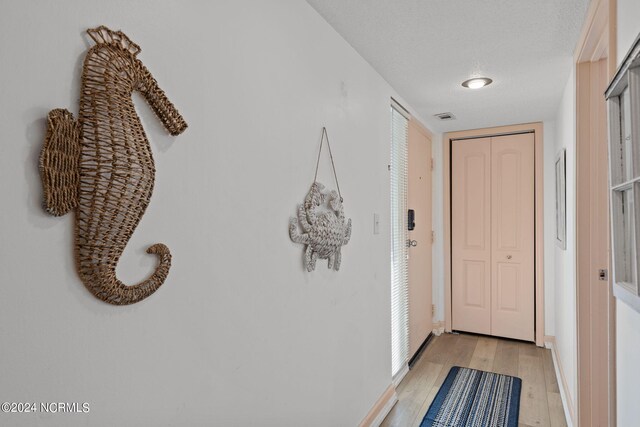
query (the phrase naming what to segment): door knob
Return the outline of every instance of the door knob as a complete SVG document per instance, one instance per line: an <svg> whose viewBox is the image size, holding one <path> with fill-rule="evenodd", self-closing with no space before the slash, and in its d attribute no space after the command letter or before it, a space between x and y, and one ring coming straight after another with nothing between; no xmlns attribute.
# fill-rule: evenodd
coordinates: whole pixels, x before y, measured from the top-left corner
<svg viewBox="0 0 640 427"><path fill-rule="evenodd" d="M508 255L505 257L509 260L512 259L512 255Z"/></svg>

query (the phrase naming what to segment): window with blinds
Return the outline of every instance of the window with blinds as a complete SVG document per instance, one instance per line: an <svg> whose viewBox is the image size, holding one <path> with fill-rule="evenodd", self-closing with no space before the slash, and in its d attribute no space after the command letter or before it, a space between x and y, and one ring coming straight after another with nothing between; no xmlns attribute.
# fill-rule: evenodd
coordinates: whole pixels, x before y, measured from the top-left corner
<svg viewBox="0 0 640 427"><path fill-rule="evenodd" d="M408 338L408 257L407 241L408 237L407 224L407 181L408 169L407 165L408 137L408 119L397 109L391 106L391 156L390 173L391 195L391 305L392 319L391 323L392 349L392 375L396 376L406 365L409 351Z"/></svg>

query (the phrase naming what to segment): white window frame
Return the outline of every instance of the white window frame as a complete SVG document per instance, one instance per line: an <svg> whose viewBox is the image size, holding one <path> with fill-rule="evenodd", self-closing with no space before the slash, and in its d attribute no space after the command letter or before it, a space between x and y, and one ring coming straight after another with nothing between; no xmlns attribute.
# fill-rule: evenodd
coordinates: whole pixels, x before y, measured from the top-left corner
<svg viewBox="0 0 640 427"><path fill-rule="evenodd" d="M630 49L605 94L609 113L609 179L612 246L612 283L614 296L640 312L640 158L640 35Z"/></svg>

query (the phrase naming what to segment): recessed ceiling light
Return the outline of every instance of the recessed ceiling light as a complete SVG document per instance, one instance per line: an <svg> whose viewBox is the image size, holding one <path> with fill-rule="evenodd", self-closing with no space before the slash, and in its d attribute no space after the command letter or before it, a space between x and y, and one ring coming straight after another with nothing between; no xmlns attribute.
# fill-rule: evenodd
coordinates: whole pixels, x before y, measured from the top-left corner
<svg viewBox="0 0 640 427"><path fill-rule="evenodd" d="M492 79L484 77L480 77L482 78L474 78L467 80L462 83L462 86L467 88L474 89L478 89L486 86L492 83L493 81Z"/></svg>

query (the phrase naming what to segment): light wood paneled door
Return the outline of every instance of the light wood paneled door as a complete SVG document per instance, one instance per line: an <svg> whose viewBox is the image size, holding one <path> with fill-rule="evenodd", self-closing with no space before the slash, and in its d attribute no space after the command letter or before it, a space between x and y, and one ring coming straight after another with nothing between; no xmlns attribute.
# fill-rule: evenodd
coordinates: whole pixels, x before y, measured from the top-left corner
<svg viewBox="0 0 640 427"><path fill-rule="evenodd" d="M534 133L521 134L453 141L452 147L452 327L457 330L533 341L535 328L535 269Z"/></svg>
<svg viewBox="0 0 640 427"><path fill-rule="evenodd" d="M408 267L409 275L409 356L413 356L432 330L432 203L431 136L415 121L411 120L409 124L408 145L408 208L415 211L415 229L408 232L410 241L415 242L415 246L410 246Z"/></svg>
<svg viewBox="0 0 640 427"><path fill-rule="evenodd" d="M452 313L453 329L484 334L491 334L491 137L456 141L452 145L452 301Z"/></svg>
<svg viewBox="0 0 640 427"><path fill-rule="evenodd" d="M492 308L491 335L534 341L534 330L535 287L534 280L534 223L535 219L534 192L534 134L528 133L491 138L492 164L492 188L491 192L492 206Z"/></svg>

